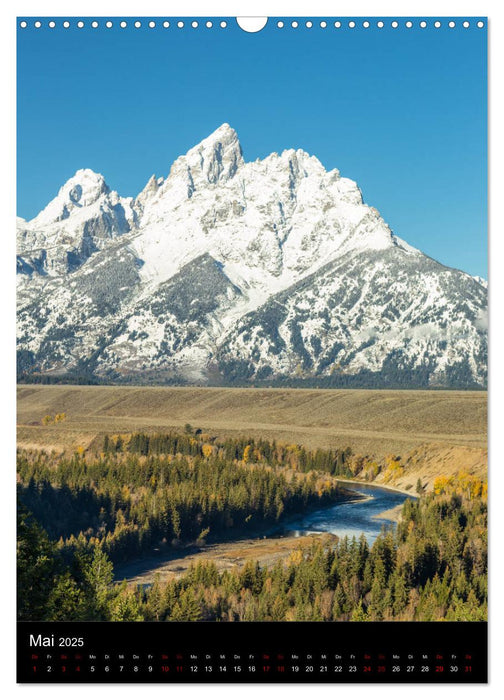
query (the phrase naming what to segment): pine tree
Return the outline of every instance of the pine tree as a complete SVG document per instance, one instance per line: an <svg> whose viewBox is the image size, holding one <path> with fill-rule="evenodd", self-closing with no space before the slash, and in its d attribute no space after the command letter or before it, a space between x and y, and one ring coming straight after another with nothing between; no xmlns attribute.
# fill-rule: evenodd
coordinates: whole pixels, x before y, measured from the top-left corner
<svg viewBox="0 0 504 700"><path fill-rule="evenodd" d="M54 579L58 572L59 567L55 556L55 547L49 540L45 532L35 521L33 517L24 506L18 505L17 545L17 576L18 620L42 620L47 618L47 603L53 587Z"/></svg>
<svg viewBox="0 0 504 700"><path fill-rule="evenodd" d="M113 598L109 601L108 610L108 620L118 622L132 622L141 621L144 619L141 612L138 598L134 592L128 589L126 582L123 582Z"/></svg>
<svg viewBox="0 0 504 700"><path fill-rule="evenodd" d="M189 587L180 597L173 610L170 617L171 621L178 621L187 622L200 620L202 616L200 606L193 592Z"/></svg>
<svg viewBox="0 0 504 700"><path fill-rule="evenodd" d="M394 577L393 590L393 611L395 616L400 616L407 604L408 600L408 592L404 575L405 574L399 573Z"/></svg>
<svg viewBox="0 0 504 700"><path fill-rule="evenodd" d="M351 616L351 621L356 622L360 622L367 621L368 617L365 611L363 606L362 599L360 599L357 605L353 610Z"/></svg>
<svg viewBox="0 0 504 700"><path fill-rule="evenodd" d="M155 574L154 581L147 594L146 609L146 618L155 621L162 621L166 612L166 603L163 595L163 591L160 582L159 574Z"/></svg>
<svg viewBox="0 0 504 700"><path fill-rule="evenodd" d="M98 619L106 619L108 602L110 597L111 591L110 591L113 580L113 566L106 554L101 546L94 547L92 555L86 554L80 554L79 559L82 579L85 585L89 607L93 614Z"/></svg>
<svg viewBox="0 0 504 700"><path fill-rule="evenodd" d="M65 573L57 577L54 584L47 601L46 613L46 619L53 621L68 621L87 620L89 611L85 595L69 572L67 570Z"/></svg>

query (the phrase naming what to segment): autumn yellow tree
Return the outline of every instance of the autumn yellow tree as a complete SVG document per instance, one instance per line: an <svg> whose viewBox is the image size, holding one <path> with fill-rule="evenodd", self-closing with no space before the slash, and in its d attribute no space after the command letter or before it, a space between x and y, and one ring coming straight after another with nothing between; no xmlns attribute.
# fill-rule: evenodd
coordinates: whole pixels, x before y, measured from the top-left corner
<svg viewBox="0 0 504 700"><path fill-rule="evenodd" d="M204 444L203 444L201 449L202 449L203 456L207 458L211 456L213 452L213 448L212 445L206 443Z"/></svg>

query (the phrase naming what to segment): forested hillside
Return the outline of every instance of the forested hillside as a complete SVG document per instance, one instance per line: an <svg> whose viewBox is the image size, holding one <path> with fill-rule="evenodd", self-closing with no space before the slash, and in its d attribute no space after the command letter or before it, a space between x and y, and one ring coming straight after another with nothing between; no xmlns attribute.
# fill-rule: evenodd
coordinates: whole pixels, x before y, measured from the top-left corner
<svg viewBox="0 0 504 700"><path fill-rule="evenodd" d="M236 533L247 533L277 522L283 516L334 503L338 498L351 497L335 480L312 470L307 474L308 463L322 467L343 464L345 453L319 451L312 456L296 446L280 447L265 441L229 440L217 445L210 436L176 435L147 435L139 433L125 438L121 436L105 437L103 449L98 455L75 454L68 458L55 457L43 452L21 451L18 456L19 496L22 503L32 512L64 554L79 548L100 545L114 562L124 561L159 548L167 550L184 543L227 535L230 527ZM301 471L291 468L300 464Z"/></svg>
<svg viewBox="0 0 504 700"><path fill-rule="evenodd" d="M335 475L358 476L370 479L377 475L374 466L352 456L349 450L316 451L248 439L229 439L219 443L207 435L195 434L188 425L186 434L107 436L97 454L78 453L66 458L41 452L20 452L18 459L19 500L18 559L18 618L57 620L382 620L486 619L487 581L487 531L486 482L467 474L436 480L433 493L425 495L419 482L420 499L405 501L397 529L384 531L370 548L365 539L320 539L309 548L294 550L287 560L269 567L250 561L240 570L219 572L212 562L195 566L183 577L146 588L113 584L113 565L153 550L175 550L187 543L251 533L273 525L286 515L321 507L352 496L338 485ZM393 461L387 468L392 476L402 465Z"/></svg>

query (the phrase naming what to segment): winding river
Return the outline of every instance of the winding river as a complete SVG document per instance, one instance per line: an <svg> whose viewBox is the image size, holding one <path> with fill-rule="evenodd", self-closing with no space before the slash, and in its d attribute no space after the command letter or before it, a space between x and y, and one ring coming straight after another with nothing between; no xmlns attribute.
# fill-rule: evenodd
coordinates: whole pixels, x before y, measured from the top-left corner
<svg viewBox="0 0 504 700"><path fill-rule="evenodd" d="M247 558L254 558L265 563L271 563L271 556L280 542L284 541L292 546L292 542L289 538L314 533L331 533L342 537L346 536L359 538L363 532L371 546L384 525L388 527L394 526L394 521L382 516L385 512L402 504L407 498L416 496L387 489L382 487L354 482L341 482L348 490L361 495L361 499L339 502L332 506L291 517L267 532L250 536L244 540L240 539L211 544L202 548L195 546L172 552L171 555L157 555L120 565L116 569L116 580L121 580L125 578L138 584L150 585L155 573L178 574L187 570L190 564L196 562L199 556L214 559L218 564L224 562L224 568L229 568L229 562L243 564ZM267 547L270 538L277 541L272 549ZM284 553L290 552L288 545ZM264 546L266 551L259 550Z"/></svg>
<svg viewBox="0 0 504 700"><path fill-rule="evenodd" d="M357 483L345 483L344 486L353 491L362 495L363 499L340 503L328 508L311 512L303 516L296 516L283 525L282 534L289 534L302 535L325 532L337 535L341 537L358 538L364 532L369 544L373 543L384 525L389 527L393 524L391 520L379 516L384 512L402 504L408 498L416 498L413 494L409 495L377 486Z"/></svg>

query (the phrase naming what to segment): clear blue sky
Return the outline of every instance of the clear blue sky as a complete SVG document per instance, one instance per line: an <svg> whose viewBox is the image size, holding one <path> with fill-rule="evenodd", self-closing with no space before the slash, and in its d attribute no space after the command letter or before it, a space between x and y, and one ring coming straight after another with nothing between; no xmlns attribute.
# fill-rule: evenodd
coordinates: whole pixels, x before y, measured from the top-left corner
<svg viewBox="0 0 504 700"><path fill-rule="evenodd" d="M142 28L119 29L117 18L112 29L101 27L69 28L49 28L44 18L41 28L18 29L18 214L29 219L38 213L77 169L87 167L103 174L110 186L124 196L136 196L152 173L166 176L173 160L226 121L238 131L246 161L288 148L302 148L318 157L327 169L337 167L343 175L358 181L366 202L378 208L395 233L443 263L487 277L486 28L463 28L460 19L453 30L442 17L442 28L407 28L375 27L340 28L277 28L273 20L258 34L245 34L231 18L226 29L188 26L149 29L144 18Z"/></svg>

